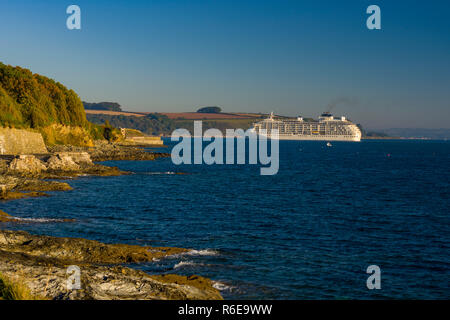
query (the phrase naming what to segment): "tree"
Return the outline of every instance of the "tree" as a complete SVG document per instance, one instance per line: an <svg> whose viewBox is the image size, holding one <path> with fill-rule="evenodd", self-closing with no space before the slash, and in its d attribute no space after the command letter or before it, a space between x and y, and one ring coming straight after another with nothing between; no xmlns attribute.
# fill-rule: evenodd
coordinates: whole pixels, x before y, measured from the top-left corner
<svg viewBox="0 0 450 320"><path fill-rule="evenodd" d="M221 108L216 106L206 106L208 107L203 107L197 110L198 113L219 113L221 112Z"/></svg>

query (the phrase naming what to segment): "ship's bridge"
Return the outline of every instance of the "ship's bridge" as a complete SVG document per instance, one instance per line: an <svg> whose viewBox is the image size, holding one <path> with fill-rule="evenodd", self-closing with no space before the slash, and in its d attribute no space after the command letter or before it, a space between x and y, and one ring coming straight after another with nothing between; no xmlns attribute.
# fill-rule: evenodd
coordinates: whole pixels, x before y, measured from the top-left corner
<svg viewBox="0 0 450 320"><path fill-rule="evenodd" d="M325 112L319 117L319 121L346 121L346 117L344 116L335 118L331 113Z"/></svg>
<svg viewBox="0 0 450 320"><path fill-rule="evenodd" d="M322 114L321 115L319 118L320 121L330 121L334 120L333 115L330 113L326 112Z"/></svg>

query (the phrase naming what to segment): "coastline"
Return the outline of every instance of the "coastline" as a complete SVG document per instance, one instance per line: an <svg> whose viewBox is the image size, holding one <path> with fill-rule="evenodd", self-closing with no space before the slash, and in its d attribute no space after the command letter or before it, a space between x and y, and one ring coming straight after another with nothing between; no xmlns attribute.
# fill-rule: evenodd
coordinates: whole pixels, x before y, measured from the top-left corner
<svg viewBox="0 0 450 320"><path fill-rule="evenodd" d="M3 278L26 286L33 296L48 299L88 300L93 299L175 299L179 300L192 299L223 299L211 280L200 276L158 275L152 275L127 267L131 263L150 263L159 259L189 251L189 249L170 247L147 247L118 244L107 244L85 239L51 237L42 235L32 235L23 231L9 231L1 227L5 223L33 223L25 219L19 219L0 210L0 283ZM66 191L72 189L68 182L58 181L85 175L102 176L115 176L131 173L122 171L115 167L109 167L95 162L114 160L153 160L171 155L164 153L150 153L135 145L114 144L100 141L93 147L55 146L49 148L50 154L9 156L0 156L0 201L10 201L23 198L48 196L45 191ZM68 265L77 265L81 270L82 290L67 290L67 269ZM63 222L69 223L74 221L63 218Z"/></svg>
<svg viewBox="0 0 450 320"><path fill-rule="evenodd" d="M362 137L361 140L433 140L435 139L428 138L424 138L416 137L412 138L404 137Z"/></svg>

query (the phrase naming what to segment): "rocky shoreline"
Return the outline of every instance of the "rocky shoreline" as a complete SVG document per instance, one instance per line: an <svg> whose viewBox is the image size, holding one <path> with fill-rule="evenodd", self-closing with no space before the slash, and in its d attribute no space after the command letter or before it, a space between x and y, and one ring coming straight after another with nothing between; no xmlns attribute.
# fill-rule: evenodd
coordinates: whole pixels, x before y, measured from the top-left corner
<svg viewBox="0 0 450 320"><path fill-rule="evenodd" d="M199 276L153 275L123 266L130 263L148 263L172 255L186 253L188 249L176 248L145 247L120 244L106 244L90 240L32 235L25 232L4 230L0 228L0 281L2 276L25 285L33 295L46 299L222 299L218 290L213 287L211 280ZM71 189L69 184L60 180L83 175L111 176L129 174L114 167L105 166L94 162L116 160L153 160L171 155L164 153L150 153L137 146L97 142L95 147L54 146L49 148L49 154L10 156L0 156L0 201L4 201L30 197L46 196L46 191L66 191ZM68 265L77 265L81 271L81 290L69 290L67 284L67 269ZM0 227L2 223L21 223L18 219L0 210Z"/></svg>
<svg viewBox="0 0 450 320"><path fill-rule="evenodd" d="M153 276L149 275L144 272L125 267L121 264L141 262L148 262L188 251L180 248L154 247L146 247L118 244L106 244L91 240L70 238L61 238L31 235L25 232L17 231L0 230L0 274L12 280L26 285L33 295L46 299L58 300L63 299L75 300L156 299L222 299L218 290L213 288L211 280L198 276L161 275ZM81 289L70 289L67 284L69 266L77 266L80 270Z"/></svg>
<svg viewBox="0 0 450 320"><path fill-rule="evenodd" d="M147 152L141 147L117 144L100 141L96 143L95 147L79 147L60 145L49 147L49 153L36 155L0 156L0 200L12 200L26 197L45 196L45 191L62 191L71 190L71 188L66 182L54 181L70 177L75 177L83 175L108 176L115 176L129 173L121 171L116 167L112 167L99 164L94 162L124 160L128 160L132 161L153 160L163 157L170 157L168 153Z"/></svg>
<svg viewBox="0 0 450 320"><path fill-rule="evenodd" d="M95 141L95 147L79 147L60 145L49 147L49 151L53 153L62 152L84 152L88 153L92 161L97 162L106 161L129 160L133 161L154 160L163 157L170 157L170 154L158 152L148 152L143 149L146 147L152 147L152 145L138 145L126 143L110 143L103 141ZM156 145L155 147L161 148L161 145Z"/></svg>

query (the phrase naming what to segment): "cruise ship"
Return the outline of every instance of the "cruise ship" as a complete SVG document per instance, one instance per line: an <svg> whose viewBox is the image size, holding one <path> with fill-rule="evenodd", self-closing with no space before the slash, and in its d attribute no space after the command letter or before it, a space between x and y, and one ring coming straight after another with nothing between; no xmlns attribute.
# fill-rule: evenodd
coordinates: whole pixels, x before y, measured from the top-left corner
<svg viewBox="0 0 450 320"><path fill-rule="evenodd" d="M275 118L272 112L268 118L254 124L251 130L256 131L257 134L271 137L271 133L273 129L279 129L279 140L310 140L333 141L355 141L357 142L361 140L361 130L355 124L348 120L344 116L336 118L332 114L325 112L316 120L304 120L303 117L291 118Z"/></svg>

